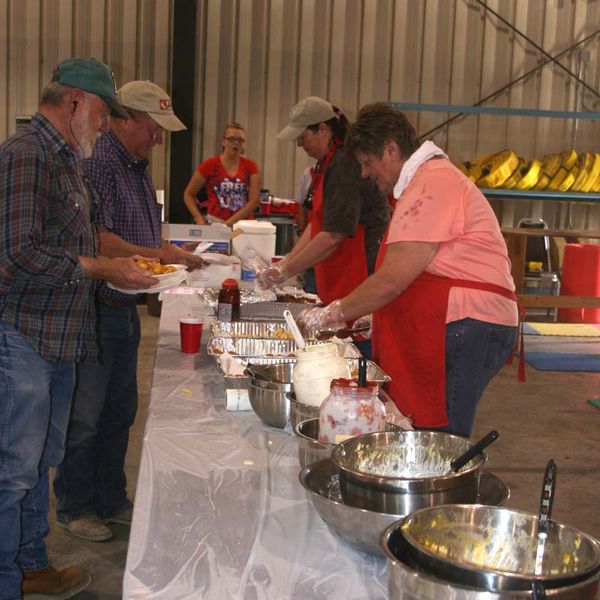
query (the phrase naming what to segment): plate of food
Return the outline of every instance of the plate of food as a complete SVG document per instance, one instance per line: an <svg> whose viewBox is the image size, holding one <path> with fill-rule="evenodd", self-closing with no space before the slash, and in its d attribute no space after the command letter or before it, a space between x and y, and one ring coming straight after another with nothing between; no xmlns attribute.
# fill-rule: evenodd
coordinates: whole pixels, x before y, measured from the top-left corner
<svg viewBox="0 0 600 600"><path fill-rule="evenodd" d="M187 265L179 264L170 264L164 265L157 261L149 261L144 259L136 260L137 266L149 272L151 276L155 277L161 281L172 277L177 273L187 270Z"/></svg>
<svg viewBox="0 0 600 600"><path fill-rule="evenodd" d="M158 293L170 289L179 285L187 279L187 272L184 268L163 275L162 281L160 275L151 274L151 276L159 278L157 285L148 288L140 289L132 289L120 288L109 282L107 282L107 287L125 294L133 295L147 293Z"/></svg>

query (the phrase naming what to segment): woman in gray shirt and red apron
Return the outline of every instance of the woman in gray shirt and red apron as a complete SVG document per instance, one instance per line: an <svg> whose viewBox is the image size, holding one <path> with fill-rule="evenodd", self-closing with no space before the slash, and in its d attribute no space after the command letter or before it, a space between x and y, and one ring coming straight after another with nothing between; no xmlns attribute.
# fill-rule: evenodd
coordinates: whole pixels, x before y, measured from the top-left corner
<svg viewBox="0 0 600 600"><path fill-rule="evenodd" d="M348 294L373 272L378 248L389 219L389 210L384 196L371 181L361 179L359 166L355 158L343 153L343 143L349 123L342 112L324 99L308 96L291 109L288 126L277 135L278 139L292 140L317 162L312 169L312 180L305 202L310 214L309 223L299 241L290 253L281 261L259 273L258 280L261 287L271 287L282 284L289 278L314 266L318 295L327 304Z"/></svg>

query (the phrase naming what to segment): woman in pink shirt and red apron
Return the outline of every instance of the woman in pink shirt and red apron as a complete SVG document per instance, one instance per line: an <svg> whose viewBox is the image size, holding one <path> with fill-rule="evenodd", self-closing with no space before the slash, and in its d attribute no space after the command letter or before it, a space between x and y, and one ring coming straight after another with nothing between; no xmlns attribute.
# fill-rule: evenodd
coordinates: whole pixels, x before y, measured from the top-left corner
<svg viewBox="0 0 600 600"><path fill-rule="evenodd" d="M322 328L373 313L373 357L392 378L388 391L401 412L411 417L415 428L440 429L466 437L470 436L478 402L486 386L510 356L516 338L518 311L507 251L496 217L484 196L449 160L435 144L427 142L420 146L414 129L401 112L382 102L364 107L347 135L345 148L359 160L362 177L372 178L382 192L392 192L396 200L395 209L378 256L375 273L349 294L325 307L306 310L299 319L305 329Z"/></svg>

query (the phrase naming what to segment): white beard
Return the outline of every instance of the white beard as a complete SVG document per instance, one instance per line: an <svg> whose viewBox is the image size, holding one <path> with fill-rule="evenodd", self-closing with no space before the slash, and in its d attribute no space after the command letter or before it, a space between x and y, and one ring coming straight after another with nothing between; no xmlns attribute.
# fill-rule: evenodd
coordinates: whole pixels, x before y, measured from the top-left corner
<svg viewBox="0 0 600 600"><path fill-rule="evenodd" d="M102 136L102 132L98 131L94 132L88 129L90 107L86 102L81 109L81 111L78 115L74 115L71 124L71 129L76 145L75 151L79 159L86 159L92 156L94 147L98 139Z"/></svg>

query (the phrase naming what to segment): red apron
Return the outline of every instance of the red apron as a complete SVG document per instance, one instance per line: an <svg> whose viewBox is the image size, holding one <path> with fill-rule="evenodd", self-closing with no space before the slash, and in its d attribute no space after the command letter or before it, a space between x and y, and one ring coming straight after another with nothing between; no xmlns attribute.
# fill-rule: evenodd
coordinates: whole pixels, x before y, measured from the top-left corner
<svg viewBox="0 0 600 600"><path fill-rule="evenodd" d="M388 386L389 394L402 413L412 417L413 425L420 428L441 427L447 425L445 363L446 319L449 292L452 287L463 287L493 292L517 302L514 292L497 285L474 281L447 278L424 272L395 300L373 314L373 358L392 379ZM386 251L385 241L381 246L377 261L376 270L382 264Z"/></svg>
<svg viewBox="0 0 600 600"><path fill-rule="evenodd" d="M368 277L365 243L365 229L364 225L359 224L354 236L345 238L331 255L316 264L314 268L318 295L326 305L347 295ZM329 152L322 170L322 175L315 189L312 201L312 209L310 213L311 239L321 232L324 215L323 206L323 192L324 176L335 150Z"/></svg>

